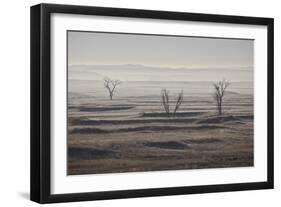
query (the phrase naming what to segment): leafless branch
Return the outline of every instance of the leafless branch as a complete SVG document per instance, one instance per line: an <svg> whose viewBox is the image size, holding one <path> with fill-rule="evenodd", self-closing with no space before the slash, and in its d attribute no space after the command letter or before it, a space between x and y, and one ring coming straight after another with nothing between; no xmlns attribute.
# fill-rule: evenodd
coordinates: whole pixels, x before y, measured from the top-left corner
<svg viewBox="0 0 281 207"><path fill-rule="evenodd" d="M183 99L183 89L178 95L177 101L175 107L173 115L175 116L177 111L182 103Z"/></svg>
<svg viewBox="0 0 281 207"><path fill-rule="evenodd" d="M170 108L170 103L169 92L165 87L161 92L162 104L167 115L169 118L171 115L175 116L177 111L178 111L179 108L182 103L183 99L183 91L181 91L178 95L175 106L173 113L172 113L171 114Z"/></svg>
<svg viewBox="0 0 281 207"><path fill-rule="evenodd" d="M170 116L170 108L169 103L170 105L169 100L169 90L168 92L166 88L165 88L163 89L162 90L161 94L162 100L162 104L166 113L169 118Z"/></svg>
<svg viewBox="0 0 281 207"><path fill-rule="evenodd" d="M114 95L116 91L116 87L122 83L121 81L117 80L112 80L109 78L105 78L104 81L104 86L107 90L108 91L110 100L112 100Z"/></svg>
<svg viewBox="0 0 281 207"><path fill-rule="evenodd" d="M230 84L228 81L224 80L218 82L213 84L215 90L214 94L214 98L216 102L218 114L221 115L222 115L222 108L223 102L223 98L225 94L225 92L227 88Z"/></svg>

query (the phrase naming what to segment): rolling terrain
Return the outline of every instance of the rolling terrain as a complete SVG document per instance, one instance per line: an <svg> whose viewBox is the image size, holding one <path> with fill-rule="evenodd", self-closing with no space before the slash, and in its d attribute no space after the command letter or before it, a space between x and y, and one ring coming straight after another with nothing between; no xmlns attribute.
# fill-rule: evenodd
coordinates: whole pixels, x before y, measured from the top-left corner
<svg viewBox="0 0 281 207"><path fill-rule="evenodd" d="M211 82L178 82L126 81L121 84L113 100L109 100L107 92L104 88L102 81L70 80L68 98L68 175L103 173L135 172L144 171L191 169L233 167L245 167L254 165L253 142L253 103L252 86L249 82L232 83L225 97L224 106L224 113L221 117L217 116L216 107L212 94L213 90ZM167 117L162 105L160 92L165 86L169 90L171 97L171 108L174 108L176 96L180 90L184 90L184 100L178 111L174 117Z"/></svg>

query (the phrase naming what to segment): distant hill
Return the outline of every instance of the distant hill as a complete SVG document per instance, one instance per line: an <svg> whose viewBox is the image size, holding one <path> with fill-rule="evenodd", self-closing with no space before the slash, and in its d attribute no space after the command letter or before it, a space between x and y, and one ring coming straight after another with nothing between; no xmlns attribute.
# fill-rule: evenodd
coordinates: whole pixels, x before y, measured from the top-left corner
<svg viewBox="0 0 281 207"><path fill-rule="evenodd" d="M253 81L253 70L251 67L229 68L182 68L161 67L147 66L139 64L125 64L123 65L73 65L68 67L68 73L69 79L86 80L101 80L106 77L117 79L124 81L216 81L224 78L228 80L237 82L242 81L250 82Z"/></svg>

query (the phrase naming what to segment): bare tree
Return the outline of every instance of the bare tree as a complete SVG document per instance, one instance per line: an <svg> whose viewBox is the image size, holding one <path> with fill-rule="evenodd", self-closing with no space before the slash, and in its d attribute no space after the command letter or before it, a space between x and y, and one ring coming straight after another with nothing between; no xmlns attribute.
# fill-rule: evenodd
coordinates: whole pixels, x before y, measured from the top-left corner
<svg viewBox="0 0 281 207"><path fill-rule="evenodd" d="M107 90L109 94L110 100L112 100L114 95L116 91L116 87L122 83L121 81L117 80L112 80L109 78L105 78L104 81L104 86Z"/></svg>
<svg viewBox="0 0 281 207"><path fill-rule="evenodd" d="M162 103L165 111L168 117L170 117L170 107L169 103L170 105L169 100L169 90L168 92L166 88L165 88L163 89L162 90L161 95L162 99Z"/></svg>
<svg viewBox="0 0 281 207"><path fill-rule="evenodd" d="M214 98L216 102L217 107L218 115L222 115L222 108L223 102L223 98L225 94L225 92L227 88L230 84L228 81L224 80L218 82L213 84L215 90L214 94Z"/></svg>
<svg viewBox="0 0 281 207"><path fill-rule="evenodd" d="M177 111L182 103L183 99L183 89L178 95L178 96L175 107L173 115L175 116Z"/></svg>
<svg viewBox="0 0 281 207"><path fill-rule="evenodd" d="M170 105L169 91L165 88L163 89L162 90L161 94L162 100L162 104L167 115L169 117L171 116ZM182 103L183 99L183 91L181 91L178 95L176 102L176 104L173 112L172 115L175 116L177 111Z"/></svg>

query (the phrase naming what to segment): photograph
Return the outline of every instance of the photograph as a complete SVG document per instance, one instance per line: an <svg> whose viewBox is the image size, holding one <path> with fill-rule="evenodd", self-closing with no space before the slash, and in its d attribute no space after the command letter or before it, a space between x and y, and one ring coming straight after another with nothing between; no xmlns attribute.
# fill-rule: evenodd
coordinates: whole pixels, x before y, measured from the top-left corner
<svg viewBox="0 0 281 207"><path fill-rule="evenodd" d="M54 4L40 4L30 6L30 180L30 200L39 203L49 203L72 202L167 196L270 189L274 189L274 18L248 14L240 15L232 15L227 12L215 13L196 13L186 10L178 11L166 9L155 10L127 7Z"/></svg>
<svg viewBox="0 0 281 207"><path fill-rule="evenodd" d="M254 130L253 126L254 116L254 39L249 39L151 34L120 33L92 31L77 31L67 30L67 37L67 175L74 175L113 173L220 168L249 167L254 167Z"/></svg>

